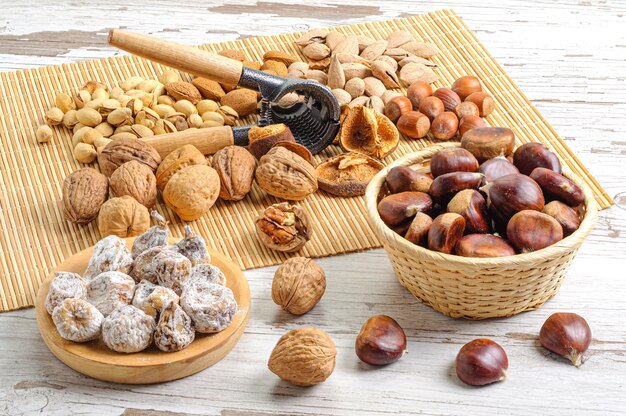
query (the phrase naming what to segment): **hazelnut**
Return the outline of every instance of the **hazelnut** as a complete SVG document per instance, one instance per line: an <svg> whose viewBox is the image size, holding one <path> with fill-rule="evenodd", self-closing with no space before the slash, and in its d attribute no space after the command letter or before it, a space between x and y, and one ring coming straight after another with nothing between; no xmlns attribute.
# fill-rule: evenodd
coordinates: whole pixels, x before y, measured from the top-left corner
<svg viewBox="0 0 626 416"><path fill-rule="evenodd" d="M412 110L412 106L411 102L407 97L403 96L397 96L386 103L384 109L384 113L392 122L396 123L399 118L404 114Z"/></svg>
<svg viewBox="0 0 626 416"><path fill-rule="evenodd" d="M477 105L472 102L466 101L458 104L453 110L454 112L460 120L464 117L469 116L474 116L479 117L480 113Z"/></svg>
<svg viewBox="0 0 626 416"><path fill-rule="evenodd" d="M431 250L443 253L450 254L453 252L455 246L464 234L465 226L465 221L462 216L454 213L445 213L436 217L431 226L428 233L428 248Z"/></svg>
<svg viewBox="0 0 626 416"><path fill-rule="evenodd" d="M424 98L420 100L420 103L418 108L419 112L427 116L431 122L435 119L434 118L445 111L444 103L438 98L433 96L429 96Z"/></svg>
<svg viewBox="0 0 626 416"><path fill-rule="evenodd" d="M130 196L124 195L125 196L112 198L105 202L101 207L98 216L98 228L102 236L115 235L122 238L137 236L145 232L150 226L150 215L148 209Z"/></svg>
<svg viewBox="0 0 626 416"><path fill-rule="evenodd" d="M409 86L407 90L407 97L412 102L413 110L417 111L419 107L420 101L424 98L432 96L433 92L431 85L429 83L422 81L416 81Z"/></svg>
<svg viewBox="0 0 626 416"><path fill-rule="evenodd" d="M311 239L312 229L308 214L299 206L285 202L272 205L264 210L255 220L257 233L262 243L267 247L274 250L286 252L294 252L299 250Z"/></svg>
<svg viewBox="0 0 626 416"><path fill-rule="evenodd" d="M458 94L448 88L439 88L433 92L433 96L438 98L442 101L444 105L445 111L453 112L462 101Z"/></svg>
<svg viewBox="0 0 626 416"><path fill-rule="evenodd" d="M459 96L461 100L465 100L469 95L473 93L482 91L482 87L480 81L477 77L473 76L463 76L454 81L451 87L452 91L454 91Z"/></svg>
<svg viewBox="0 0 626 416"><path fill-rule="evenodd" d="M430 121L427 116L417 111L410 111L405 113L398 119L397 126L398 130L407 137L415 139L425 137L430 129Z"/></svg>
<svg viewBox="0 0 626 416"><path fill-rule="evenodd" d="M495 102L491 96L484 92L475 92L466 97L465 101L474 103L478 107L480 116L484 117L492 113L495 108Z"/></svg>
<svg viewBox="0 0 626 416"><path fill-rule="evenodd" d="M431 127L431 131L434 137L439 140L448 140L455 136L457 132L458 128L458 118L453 112L447 111L438 115L432 120Z"/></svg>
<svg viewBox="0 0 626 416"><path fill-rule="evenodd" d="M468 131L474 128L483 127L487 127L487 124L485 120L477 115L467 115L460 117L459 128L459 134L462 136ZM469 103L472 104L474 103Z"/></svg>
<svg viewBox="0 0 626 416"><path fill-rule="evenodd" d="M275 303L288 312L295 315L301 315L308 312L317 304L324 294L326 286L326 282L324 270L316 263L311 259L303 257L294 257L289 259L279 266L274 275L272 286L272 298Z"/></svg>

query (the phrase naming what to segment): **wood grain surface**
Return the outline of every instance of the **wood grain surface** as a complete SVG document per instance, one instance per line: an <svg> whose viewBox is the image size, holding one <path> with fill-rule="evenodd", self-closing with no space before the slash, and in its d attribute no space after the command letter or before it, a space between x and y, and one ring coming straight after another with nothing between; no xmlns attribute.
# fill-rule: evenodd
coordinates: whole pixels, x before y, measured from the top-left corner
<svg viewBox="0 0 626 416"><path fill-rule="evenodd" d="M625 121L626 107L626 3L616 0L546 1L484 0L479 2L425 1L305 0L294 3L191 0L179 5L163 0L141 2L137 0L102 2L78 0L34 3L21 0L3 3L0 18L0 69L5 71L115 55L116 51L106 46L106 31L117 26L192 44L406 16L452 6L610 194L618 205L600 212L598 224L580 251L559 294L541 309L504 320L473 322L449 319L420 304L396 282L384 250L321 259L329 284L320 304L308 314L297 318L280 311L271 300L271 282L275 267L246 272L252 295L251 319L242 339L227 358L209 369L183 380L152 386L125 386L96 381L73 371L54 358L37 332L34 309L0 314L0 414L169 415L209 414L226 416L387 414L464 415L621 415L626 413L626 330L624 326L626 287L626 177L623 166L626 161ZM338 347L337 368L325 384L309 389L293 387L278 380L266 367L267 358L279 337L288 329L315 325L327 331ZM393 365L375 370L359 363L353 351L354 337L367 317L383 312L396 318L407 331L409 354ZM573 311L587 317L594 334L589 361L577 370L538 346L537 335L543 321L555 311ZM455 377L452 362L461 345L477 337L489 337L501 343L510 357L509 379L484 389L464 387Z"/></svg>

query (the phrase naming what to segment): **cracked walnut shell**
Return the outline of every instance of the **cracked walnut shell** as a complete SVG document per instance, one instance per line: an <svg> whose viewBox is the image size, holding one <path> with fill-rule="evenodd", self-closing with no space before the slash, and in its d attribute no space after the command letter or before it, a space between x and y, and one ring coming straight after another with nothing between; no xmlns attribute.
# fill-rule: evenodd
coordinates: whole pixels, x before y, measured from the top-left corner
<svg viewBox="0 0 626 416"><path fill-rule="evenodd" d="M157 169L156 174L157 186L163 191L167 183L173 175L187 167L193 165L206 165L207 163L205 156L193 145L188 144L180 147L167 155L160 164Z"/></svg>
<svg viewBox="0 0 626 416"><path fill-rule="evenodd" d="M298 205L292 205L287 202L272 205L264 210L264 211L256 220L256 225L257 233L262 243L267 247L274 250L286 252L295 252L302 248L310 238L312 233L312 227L307 213Z"/></svg>
<svg viewBox="0 0 626 416"><path fill-rule="evenodd" d="M135 160L149 167L154 173L161 162L160 154L152 147L139 139L125 138L110 141L98 155L98 163L103 173L109 178L117 168L128 161Z"/></svg>
<svg viewBox="0 0 626 416"><path fill-rule="evenodd" d="M180 171L170 178L163 191L163 198L168 207L174 210L179 217L185 221L192 221L197 219L207 212L214 204L219 194L220 188L220 181L218 173L211 167L207 165L191 165Z"/></svg>
<svg viewBox="0 0 626 416"><path fill-rule="evenodd" d="M362 153L375 158L381 159L388 155L395 150L399 142L399 133L396 127L390 119L383 115L369 108L362 106L355 106L349 110L341 128L340 135L340 143L342 148L347 151L352 151Z"/></svg>
<svg viewBox="0 0 626 416"><path fill-rule="evenodd" d="M333 195L344 197L352 197L364 194L369 181L385 166L375 159L362 154L352 152L333 157L318 165L317 169L319 188Z"/></svg>
<svg viewBox="0 0 626 416"><path fill-rule="evenodd" d="M260 159L255 175L257 182L261 188L271 195L277 197L289 200L301 200L310 194L316 191L318 187L316 170L309 162L300 156L282 146L278 146L273 148Z"/></svg>
<svg viewBox="0 0 626 416"><path fill-rule="evenodd" d="M311 310L319 301L325 292L326 282L324 270L316 263L311 259L303 257L293 257L284 262L276 271L273 279L272 288L272 298L275 303L288 312L297 315L301 315Z"/></svg>
<svg viewBox="0 0 626 416"><path fill-rule="evenodd" d="M281 337L271 354L267 365L271 371L285 381L298 386L312 386L324 382L332 373L335 367L336 348L333 342L325 332L317 328L300 328L289 331Z"/></svg>
<svg viewBox="0 0 626 416"><path fill-rule="evenodd" d="M109 187L107 177L92 168L84 168L74 172L64 179L62 190L62 206L64 215L67 220L77 224L85 224L91 222L96 218L103 203L107 200L109 193Z"/></svg>
<svg viewBox="0 0 626 416"><path fill-rule="evenodd" d="M150 215L148 209L132 197L127 195L110 199L102 205L98 217L98 226L101 236L115 235L123 238L136 236L145 232L150 226Z"/></svg>
<svg viewBox="0 0 626 416"><path fill-rule="evenodd" d="M221 184L219 196L225 200L238 201L244 198L250 190L253 182L256 164L256 159L249 151L239 146L227 146L214 154L212 162L212 165L219 175Z"/></svg>
<svg viewBox="0 0 626 416"><path fill-rule="evenodd" d="M122 165L114 171L110 178L110 185L113 195L118 197L128 195L132 197L147 208L153 207L156 203L157 192L156 179L152 170L146 165L135 160L132 160Z"/></svg>

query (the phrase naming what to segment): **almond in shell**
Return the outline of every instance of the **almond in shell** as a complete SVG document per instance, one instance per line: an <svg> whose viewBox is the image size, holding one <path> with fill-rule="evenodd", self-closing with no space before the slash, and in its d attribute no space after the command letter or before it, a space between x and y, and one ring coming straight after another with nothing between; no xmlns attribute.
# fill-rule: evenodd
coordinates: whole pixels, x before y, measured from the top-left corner
<svg viewBox="0 0 626 416"><path fill-rule="evenodd" d="M191 83L182 81L172 82L165 85L166 90L168 95L172 97L176 100L187 100L191 102L195 105L202 99L202 96L197 88Z"/></svg>
<svg viewBox="0 0 626 416"><path fill-rule="evenodd" d="M384 40L378 41L373 43L367 47L361 52L360 56L367 60L374 60L383 55L388 46L388 41Z"/></svg>
<svg viewBox="0 0 626 416"><path fill-rule="evenodd" d="M430 68L422 64L418 63L409 63L403 67L400 71L400 78L405 85L408 86L418 81L422 81L428 83L432 83L437 81L438 77L434 71Z"/></svg>
<svg viewBox="0 0 626 416"><path fill-rule="evenodd" d="M256 112L257 106L257 92L244 88L240 88L231 91L221 98L221 104L233 108L240 117L246 116Z"/></svg>
<svg viewBox="0 0 626 416"><path fill-rule="evenodd" d="M401 31L395 31L389 34L387 38L388 43L390 48L396 48L401 46L413 40L413 35L409 32L399 30Z"/></svg>
<svg viewBox="0 0 626 416"><path fill-rule="evenodd" d="M372 71L372 75L377 78L381 80L385 87L392 89L399 88L399 82L398 77L395 71L387 63L380 61L374 61L371 65Z"/></svg>
<svg viewBox="0 0 626 416"><path fill-rule="evenodd" d="M198 78L193 79L192 83L197 89L203 97L210 100L219 101L225 94L225 92L220 84L212 80L200 77L196 77Z"/></svg>
<svg viewBox="0 0 626 416"><path fill-rule="evenodd" d="M436 55L438 51L435 45L431 43L427 42L420 42L415 41L404 44L400 48L414 55L423 58L430 58Z"/></svg>
<svg viewBox="0 0 626 416"><path fill-rule="evenodd" d="M328 70L328 80L327 84L329 88L334 89L339 88L343 88L346 81L344 72L341 64L336 56L331 59L331 63Z"/></svg>
<svg viewBox="0 0 626 416"><path fill-rule="evenodd" d="M285 52L277 51L267 51L263 56L263 61L267 61L271 60L281 62L285 65L288 66L298 61L296 57Z"/></svg>

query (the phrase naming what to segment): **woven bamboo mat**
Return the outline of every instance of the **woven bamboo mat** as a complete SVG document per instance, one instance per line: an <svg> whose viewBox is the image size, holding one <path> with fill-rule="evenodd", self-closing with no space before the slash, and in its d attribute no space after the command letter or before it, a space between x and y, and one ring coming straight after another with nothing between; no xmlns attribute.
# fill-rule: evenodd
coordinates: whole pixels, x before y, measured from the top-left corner
<svg viewBox="0 0 626 416"><path fill-rule="evenodd" d="M134 74L155 78L164 68L134 56L123 56L0 74L0 162L0 312L32 306L37 288L52 268L66 257L93 244L100 239L96 225L76 226L64 220L59 206L62 179L82 166L72 158L70 131L60 128L55 129L55 138L49 145L39 146L35 139L35 131L45 111L54 101L55 94L60 91L73 92L91 78L114 85ZM447 10L409 18L333 28L347 34L365 34L381 40L392 30L406 30L435 43L441 51L434 59L440 79L436 86L449 86L458 76L476 74L497 102L497 110L486 119L492 126L508 126L514 130L519 143L539 140L557 152L564 163L588 183L601 208L612 205L611 199L552 128L537 111L454 12ZM240 203L218 202L207 215L191 224L192 228L206 238L210 246L228 255L246 269L280 263L286 256L266 249L259 244L254 231L254 217L266 206L277 201L255 186L249 196ZM320 257L381 246L366 220L363 198L339 199L319 192L301 203L316 221L314 237L299 254L311 257ZM264 51L274 49L300 54L293 42L299 34L285 34L206 45L202 48L215 52L224 48L244 49L252 60L261 60ZM403 141L387 162L430 145L431 140ZM183 224L162 202L156 207L171 223L172 234L181 237ZM330 146L317 160L339 153L339 149ZM241 124L254 123L254 118L248 116Z"/></svg>

